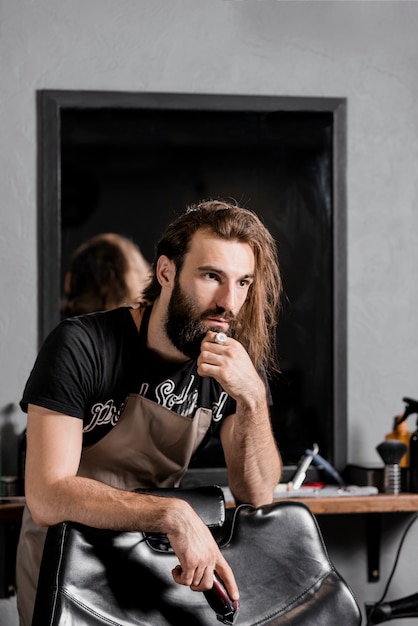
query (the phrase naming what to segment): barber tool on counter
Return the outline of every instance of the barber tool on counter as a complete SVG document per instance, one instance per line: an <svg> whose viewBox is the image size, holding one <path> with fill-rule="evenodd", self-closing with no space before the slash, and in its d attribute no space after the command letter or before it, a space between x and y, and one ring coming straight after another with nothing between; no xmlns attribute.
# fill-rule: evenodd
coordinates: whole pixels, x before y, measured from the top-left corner
<svg viewBox="0 0 418 626"><path fill-rule="evenodd" d="M295 474L291 482L292 488L294 490L298 490L306 479L307 470L313 461L313 455L318 453L319 449L318 445L315 443L313 446L314 450L312 454L308 454L305 450L305 455L301 459L298 466Z"/></svg>
<svg viewBox="0 0 418 626"><path fill-rule="evenodd" d="M286 485L279 485L275 491L275 495L282 495L285 490L288 495L296 494L301 488L305 480L309 466L312 464L325 473L329 480L327 483L320 483L304 487L302 495L306 497L313 496L345 495L358 493L362 492L362 488L348 485L333 465L332 465L319 454L319 446L315 442L312 449L306 449L304 455L302 456L296 471L291 481ZM368 493L374 493L374 490L367 489Z"/></svg>
<svg viewBox="0 0 418 626"><path fill-rule="evenodd" d="M374 485L361 485L348 482L342 477L334 466L319 454L319 447L317 443L313 443L312 449L306 449L299 462L296 471L290 481L286 483L279 483L274 490L274 497L282 499L287 497L292 498L300 497L305 498L342 497L347 496L374 495L378 493L378 488ZM304 482L307 477L308 470L311 465L315 465L323 478L320 478L320 482ZM224 491L226 497L232 495Z"/></svg>
<svg viewBox="0 0 418 626"><path fill-rule="evenodd" d="M384 471L384 479L383 488L385 493L396 494L400 493L401 489L401 472L399 463L407 450L407 446L404 442L393 439L389 440L386 440L377 446L376 449L385 464Z"/></svg>
<svg viewBox="0 0 418 626"><path fill-rule="evenodd" d="M299 489L306 478L306 474L308 467L312 464L325 471L328 476L331 480L331 482L341 486L346 486L347 484L333 466L321 456L319 454L319 449L318 444L315 443L312 450L306 448L305 453L300 462L296 472L292 480L292 485L294 490Z"/></svg>
<svg viewBox="0 0 418 626"><path fill-rule="evenodd" d="M346 482L337 471L334 466L327 461L319 454L317 449L314 448L314 450L307 449L304 453L312 457L312 462L318 469L322 469L328 476L331 480L331 482L343 487L347 486Z"/></svg>

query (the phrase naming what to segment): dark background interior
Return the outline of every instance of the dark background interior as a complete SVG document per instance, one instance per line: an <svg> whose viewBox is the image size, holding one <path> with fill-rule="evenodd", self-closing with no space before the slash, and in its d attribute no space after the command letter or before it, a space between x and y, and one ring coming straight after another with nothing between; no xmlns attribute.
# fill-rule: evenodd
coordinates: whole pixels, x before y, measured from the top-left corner
<svg viewBox="0 0 418 626"><path fill-rule="evenodd" d="M86 239L99 232L114 231L132 237L149 261L153 261L154 245L167 223L188 205L206 198L233 198L259 215L276 240L285 290L285 300L278 331L278 361L282 373L271 381L273 427L285 465L295 465L306 448L318 442L321 455L334 462L334 341L336 332L333 305L334 256L333 243L333 114L328 112L290 111L237 111L104 108L94 109L66 108L61 112L61 285L71 252ZM217 448L210 448L197 464L210 467L223 464Z"/></svg>

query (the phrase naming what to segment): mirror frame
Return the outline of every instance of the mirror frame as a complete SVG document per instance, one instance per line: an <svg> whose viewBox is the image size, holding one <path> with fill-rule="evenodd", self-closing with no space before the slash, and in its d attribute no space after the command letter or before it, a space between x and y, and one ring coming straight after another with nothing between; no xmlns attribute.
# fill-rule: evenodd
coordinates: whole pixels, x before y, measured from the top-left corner
<svg viewBox="0 0 418 626"><path fill-rule="evenodd" d="M39 323L38 327L39 345L60 320L61 232L61 113L68 108L157 108L209 110L264 111L307 111L330 112L333 117L332 202L333 210L332 224L333 238L333 359L334 367L333 376L334 396L333 400L334 420L333 438L334 464L341 471L347 464L347 229L346 151L347 102L345 98L298 97L200 94L160 93L62 90L39 90L37 95L38 146L38 246Z"/></svg>

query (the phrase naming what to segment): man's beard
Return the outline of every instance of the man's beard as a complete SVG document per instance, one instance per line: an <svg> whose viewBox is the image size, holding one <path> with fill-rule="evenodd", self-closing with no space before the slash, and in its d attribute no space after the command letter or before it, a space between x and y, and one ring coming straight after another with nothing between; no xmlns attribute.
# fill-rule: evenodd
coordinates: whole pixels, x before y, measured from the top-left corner
<svg viewBox="0 0 418 626"><path fill-rule="evenodd" d="M194 299L181 289L177 275L168 306L165 329L168 337L173 345L182 353L192 359L197 359L200 353L201 343L206 334L207 330L218 332L225 329L219 326L214 326L208 327L204 321L211 317L221 317L229 322L228 336L234 336L235 332L234 316L220 307L213 309L208 309L201 313L199 313L197 305Z"/></svg>

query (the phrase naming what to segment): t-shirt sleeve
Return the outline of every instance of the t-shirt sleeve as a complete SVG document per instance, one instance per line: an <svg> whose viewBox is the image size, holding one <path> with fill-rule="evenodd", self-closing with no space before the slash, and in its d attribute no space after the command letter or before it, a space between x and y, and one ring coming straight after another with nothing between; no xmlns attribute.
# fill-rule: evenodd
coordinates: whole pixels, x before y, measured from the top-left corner
<svg viewBox="0 0 418 626"><path fill-rule="evenodd" d="M97 357L92 341L85 329L65 320L55 328L47 338L42 346L26 384L20 404L23 411L27 412L28 404L34 404L64 414L83 419L86 405L97 373Z"/></svg>

